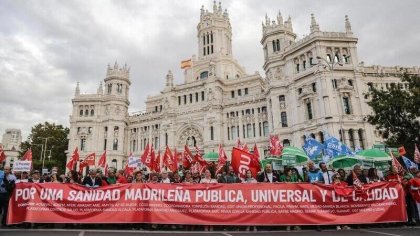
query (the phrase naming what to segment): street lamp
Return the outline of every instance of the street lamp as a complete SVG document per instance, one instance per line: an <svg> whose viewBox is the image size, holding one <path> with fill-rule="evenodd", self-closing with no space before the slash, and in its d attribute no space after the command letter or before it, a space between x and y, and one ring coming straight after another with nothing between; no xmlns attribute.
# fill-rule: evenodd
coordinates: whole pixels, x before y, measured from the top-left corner
<svg viewBox="0 0 420 236"><path fill-rule="evenodd" d="M329 68L328 69L331 74L331 79L335 86L337 98L338 98L337 107L339 118L340 130L339 134L340 134L341 141L344 142L343 117L342 119L342 115L343 113L342 108L342 100L334 79L334 68L336 68L336 66L343 66L343 63L338 60L334 60L339 57L337 56L339 55L335 54L332 60L329 61L324 58L317 56L317 60L321 60L323 62L318 62L318 63L314 65L324 65L325 69ZM346 56L345 59L346 60L351 56Z"/></svg>

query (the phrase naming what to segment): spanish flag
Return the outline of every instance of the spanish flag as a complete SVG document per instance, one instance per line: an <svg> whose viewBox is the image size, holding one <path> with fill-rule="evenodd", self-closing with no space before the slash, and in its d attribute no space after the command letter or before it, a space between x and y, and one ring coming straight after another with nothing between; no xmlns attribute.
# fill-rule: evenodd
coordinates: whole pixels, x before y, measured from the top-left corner
<svg viewBox="0 0 420 236"><path fill-rule="evenodd" d="M190 59L182 61L181 62L181 69L183 69L188 68L192 66L192 60Z"/></svg>

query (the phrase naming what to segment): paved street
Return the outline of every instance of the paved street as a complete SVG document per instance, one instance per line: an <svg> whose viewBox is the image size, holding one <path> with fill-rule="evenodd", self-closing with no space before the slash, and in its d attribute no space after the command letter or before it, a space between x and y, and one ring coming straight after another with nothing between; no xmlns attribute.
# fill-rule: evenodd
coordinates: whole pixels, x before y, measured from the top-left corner
<svg viewBox="0 0 420 236"><path fill-rule="evenodd" d="M70 236L101 236L124 235L149 235L158 236L181 235L185 235L192 236L196 235L215 236L236 236L243 235L247 236L252 235L257 235L272 236L282 234L282 235L311 236L325 235L350 236L382 235L393 236L416 236L420 235L420 227L395 228L374 228L358 229L335 231L337 230L324 230L322 231L306 230L290 232L284 231L269 231L249 232L239 231L209 232L197 231L193 232L189 231L142 231L130 230L132 231L124 230L76 230L54 229L0 229L0 236L24 236L28 235L35 236L47 236L51 235Z"/></svg>

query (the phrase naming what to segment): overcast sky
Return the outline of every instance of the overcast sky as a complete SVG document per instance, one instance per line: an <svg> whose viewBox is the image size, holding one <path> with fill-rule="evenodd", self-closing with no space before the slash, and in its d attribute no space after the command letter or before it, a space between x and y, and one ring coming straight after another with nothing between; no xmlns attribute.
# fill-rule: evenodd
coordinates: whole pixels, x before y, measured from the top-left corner
<svg viewBox="0 0 420 236"><path fill-rule="evenodd" d="M69 117L72 107L71 102L76 84L80 82L81 93L95 93L100 81L104 79L107 65L116 61L120 64L126 63L131 67L130 112L144 109L144 102L147 96L158 93L163 88L167 71L172 69L177 85L183 82L183 72L179 67L181 60L190 58L192 54L197 54L196 26L199 20L201 4L207 9L212 9L213 1L207 0L143 0L107 1L103 0L57 1L0 0L0 136L8 128L21 128L25 140L32 126L40 122L49 121L69 126ZM359 39L358 48L359 60L368 65L403 66L420 66L420 31L418 25L420 21L420 1L368 0L331 1L301 0L297 1L263 0L223 0L222 5L223 9L227 8L233 30L233 55L245 68L249 74L259 70L262 76L263 54L260 43L261 25L266 13L273 20L280 9L284 19L291 15L295 33L301 38L309 33L310 14L314 13L322 31L344 31L344 16L349 15L353 31Z"/></svg>

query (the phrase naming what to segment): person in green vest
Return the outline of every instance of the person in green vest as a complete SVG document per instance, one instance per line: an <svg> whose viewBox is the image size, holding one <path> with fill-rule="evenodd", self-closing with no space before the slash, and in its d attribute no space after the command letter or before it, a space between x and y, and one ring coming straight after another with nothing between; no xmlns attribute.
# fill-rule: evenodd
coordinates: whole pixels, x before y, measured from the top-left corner
<svg viewBox="0 0 420 236"><path fill-rule="evenodd" d="M280 182L301 182L296 174L293 173L293 168L289 167L286 167L284 171L284 174L280 176Z"/></svg>
<svg viewBox="0 0 420 236"><path fill-rule="evenodd" d="M109 168L108 172L108 176L107 180L108 184L116 184L117 181L115 173L115 169L111 168Z"/></svg>

